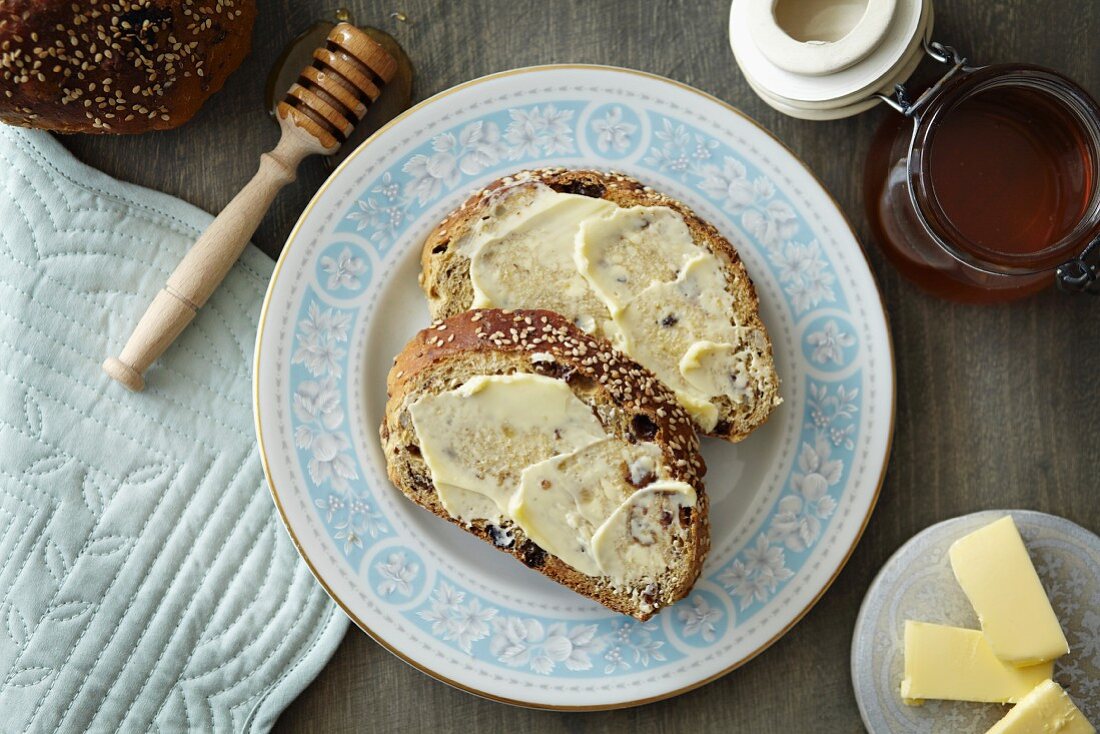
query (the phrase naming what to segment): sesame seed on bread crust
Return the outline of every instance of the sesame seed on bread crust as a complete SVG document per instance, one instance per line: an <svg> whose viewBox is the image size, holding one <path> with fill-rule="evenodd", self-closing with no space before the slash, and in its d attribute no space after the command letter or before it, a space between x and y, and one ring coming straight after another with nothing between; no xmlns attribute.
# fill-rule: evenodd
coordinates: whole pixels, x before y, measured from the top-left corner
<svg viewBox="0 0 1100 734"><path fill-rule="evenodd" d="M727 290L733 298L735 311L730 318L762 337L753 347L760 361L767 366L767 377L754 386L754 400L738 404L723 395L713 401L719 412L718 424L708 434L732 442L740 441L765 422L776 406L781 402L771 343L759 314L759 300L752 282L735 248L714 226L699 217L683 203L624 174L584 169L544 168L522 171L498 179L470 196L463 204L445 217L428 236L422 247L419 283L426 296L433 319L445 318L468 309L473 304L474 294L470 274L470 260L458 252L458 245L480 219L489 215L498 202L526 188L541 184L559 192L606 199L622 207L643 206L668 207L683 217L695 243L717 257L724 271ZM524 304L535 308L540 304Z"/></svg>
<svg viewBox="0 0 1100 734"><path fill-rule="evenodd" d="M706 470L691 420L670 391L649 372L595 337L589 336L559 315L548 311L487 309L464 312L420 331L396 358L387 380L388 400L380 434L390 480L414 502L465 529L554 580L614 610L643 620L686 595L696 580L709 546L707 500L702 480ZM564 380L578 397L590 407L608 434L630 441L651 441L660 447L671 478L691 485L697 493L697 505L680 518L683 535L676 562L662 577L642 588L616 588L603 579L583 575L526 538L521 528L505 520L502 527L478 520L468 527L448 514L437 497L428 466L422 457L408 407L422 396L454 389L475 375L533 373Z"/></svg>
<svg viewBox="0 0 1100 734"><path fill-rule="evenodd" d="M209 96L219 89L248 53L256 9L255 0L134 0L107 2L103 0L0 0L0 120L12 124L64 132L135 133L176 127L191 118Z"/></svg>

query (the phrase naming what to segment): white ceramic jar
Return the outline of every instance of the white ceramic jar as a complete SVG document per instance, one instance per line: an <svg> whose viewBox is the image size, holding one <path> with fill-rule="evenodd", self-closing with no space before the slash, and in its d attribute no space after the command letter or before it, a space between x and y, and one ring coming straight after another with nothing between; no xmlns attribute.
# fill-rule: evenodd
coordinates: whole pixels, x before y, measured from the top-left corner
<svg viewBox="0 0 1100 734"><path fill-rule="evenodd" d="M931 39L933 20L932 0L732 0L730 14L730 42L737 61L751 86L769 105L786 114L803 119L820 120L843 118L865 111L880 101L874 94L890 95L896 84L902 83L910 76L922 58L923 44Z"/></svg>

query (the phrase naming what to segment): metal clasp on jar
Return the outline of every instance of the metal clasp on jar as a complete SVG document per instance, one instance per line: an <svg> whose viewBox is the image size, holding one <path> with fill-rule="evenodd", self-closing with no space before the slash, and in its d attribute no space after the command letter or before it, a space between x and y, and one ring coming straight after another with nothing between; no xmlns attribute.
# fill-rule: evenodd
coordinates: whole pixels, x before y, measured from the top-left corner
<svg viewBox="0 0 1100 734"><path fill-rule="evenodd" d="M1064 292L1075 293L1087 293L1093 295L1100 293L1100 282L1097 277L1100 273L1100 236L1091 241L1077 257L1057 267L1055 277L1058 288Z"/></svg>
<svg viewBox="0 0 1100 734"><path fill-rule="evenodd" d="M967 59L959 54L953 47L925 39L922 43L925 53L938 62L950 65L950 69L934 84L921 94L916 100L912 101L906 87L900 83L895 86L894 94L890 96L878 92L873 95L895 110L908 117L912 116L917 112L930 100L935 97L943 86L953 77L960 72L967 72L975 68L967 65Z"/></svg>

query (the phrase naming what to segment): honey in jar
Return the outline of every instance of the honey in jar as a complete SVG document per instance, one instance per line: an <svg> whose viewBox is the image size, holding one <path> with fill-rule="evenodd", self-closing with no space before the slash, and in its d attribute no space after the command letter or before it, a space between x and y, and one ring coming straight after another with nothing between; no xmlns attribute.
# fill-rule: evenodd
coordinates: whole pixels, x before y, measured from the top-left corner
<svg viewBox="0 0 1100 734"><path fill-rule="evenodd" d="M990 66L962 71L922 98L924 104L907 115L893 115L883 123L873 140L865 174L865 196L868 215L877 244L903 275L937 296L968 302L998 302L1026 296L1053 285L1055 268L1076 257L1100 232L1100 197L1096 188L1100 161L1100 111L1090 96L1065 77L1037 66Z"/></svg>

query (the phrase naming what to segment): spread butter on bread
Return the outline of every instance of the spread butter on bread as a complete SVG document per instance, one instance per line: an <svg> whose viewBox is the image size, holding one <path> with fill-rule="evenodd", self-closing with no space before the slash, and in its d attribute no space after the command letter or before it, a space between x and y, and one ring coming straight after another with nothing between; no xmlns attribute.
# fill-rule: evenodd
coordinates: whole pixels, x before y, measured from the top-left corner
<svg viewBox="0 0 1100 734"><path fill-rule="evenodd" d="M416 335L396 358L387 380L388 400L380 434L390 480L414 502L463 528L556 581L616 611L644 620L686 595L694 584L709 546L707 500L702 481L705 468L691 420L674 396L652 373L550 310L471 310L436 323Z"/></svg>
<svg viewBox="0 0 1100 734"><path fill-rule="evenodd" d="M545 169L525 171L498 180L475 194L439 224L423 244L421 280L433 318L445 318L472 308L539 308L558 312L587 333L602 337L655 374L672 390L703 434L739 442L765 421L780 399L770 340L758 313L758 297L736 250L716 229L679 202L624 175L587 170Z"/></svg>

